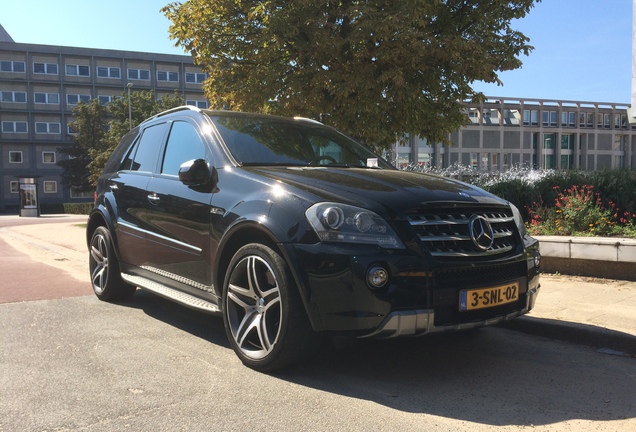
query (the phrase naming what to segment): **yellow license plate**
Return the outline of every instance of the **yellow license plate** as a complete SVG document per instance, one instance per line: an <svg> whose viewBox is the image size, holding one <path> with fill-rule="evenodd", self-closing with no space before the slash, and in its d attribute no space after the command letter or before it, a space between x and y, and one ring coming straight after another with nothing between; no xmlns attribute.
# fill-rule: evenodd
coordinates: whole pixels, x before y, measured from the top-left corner
<svg viewBox="0 0 636 432"><path fill-rule="evenodd" d="M460 291L460 298L459 307L460 311L468 311L478 309L493 307L517 301L519 297L519 286L518 282L515 282L507 284L493 287Z"/></svg>

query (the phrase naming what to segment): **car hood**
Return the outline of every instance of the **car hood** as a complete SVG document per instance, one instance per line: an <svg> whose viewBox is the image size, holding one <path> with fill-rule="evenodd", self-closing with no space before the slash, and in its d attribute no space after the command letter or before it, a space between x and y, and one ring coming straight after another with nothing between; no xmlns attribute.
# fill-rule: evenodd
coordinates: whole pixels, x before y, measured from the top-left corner
<svg viewBox="0 0 636 432"><path fill-rule="evenodd" d="M287 185L295 190L288 191L310 202L327 201L343 202L376 211L386 217L399 217L406 212L420 208L444 203L450 205L491 204L503 205L505 201L479 188L459 181L430 174L409 172L396 170L353 168L308 167L244 167L243 169L255 175L264 176Z"/></svg>

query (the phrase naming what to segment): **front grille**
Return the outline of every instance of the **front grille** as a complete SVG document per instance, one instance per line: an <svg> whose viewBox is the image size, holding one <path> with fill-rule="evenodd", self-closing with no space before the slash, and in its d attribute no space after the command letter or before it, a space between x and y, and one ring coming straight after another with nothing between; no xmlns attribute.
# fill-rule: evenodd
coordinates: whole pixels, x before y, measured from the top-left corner
<svg viewBox="0 0 636 432"><path fill-rule="evenodd" d="M479 287L489 285L495 285L527 276L527 269L525 261L517 261L509 263L494 265L436 270L433 274L433 290L454 289L460 288L462 289Z"/></svg>
<svg viewBox="0 0 636 432"><path fill-rule="evenodd" d="M482 207L464 207L466 208L438 209L420 211L407 215L408 221L419 237L427 251L434 257L442 260L500 258L515 251L518 245L518 235L512 211L509 207L486 208ZM489 223L493 230L494 238L492 245L485 250L476 245L471 236L469 225L470 220L475 217L482 217Z"/></svg>

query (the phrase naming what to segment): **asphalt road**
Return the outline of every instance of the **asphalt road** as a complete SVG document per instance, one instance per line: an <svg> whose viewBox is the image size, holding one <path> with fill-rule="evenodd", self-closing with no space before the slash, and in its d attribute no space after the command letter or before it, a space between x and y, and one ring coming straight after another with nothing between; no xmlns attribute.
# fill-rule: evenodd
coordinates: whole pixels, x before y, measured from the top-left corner
<svg viewBox="0 0 636 432"><path fill-rule="evenodd" d="M228 345L221 318L202 314L139 290L126 304L103 303L92 295L84 264L72 267L74 256L65 257L56 251L33 262L29 254L16 251L2 243L0 267L0 431L292 431L521 431L636 431L636 358L628 356L607 354L594 347L556 340L548 334L527 334L499 326L472 332L393 341L339 341L335 346L327 345L311 361L285 373L260 374L243 366ZM1 301L10 288L22 298ZM17 235L10 242L26 241Z"/></svg>
<svg viewBox="0 0 636 432"><path fill-rule="evenodd" d="M632 358L602 354L591 348L529 335L502 328L488 328L475 332L396 341L344 343L326 348L310 362L288 372L272 375L257 373L241 365L229 346L219 318L207 316L141 291L128 303L118 305L101 302L92 296L0 304L1 357L0 431L80 430L85 431L372 431L486 431L495 430L582 431L636 431L636 361Z"/></svg>

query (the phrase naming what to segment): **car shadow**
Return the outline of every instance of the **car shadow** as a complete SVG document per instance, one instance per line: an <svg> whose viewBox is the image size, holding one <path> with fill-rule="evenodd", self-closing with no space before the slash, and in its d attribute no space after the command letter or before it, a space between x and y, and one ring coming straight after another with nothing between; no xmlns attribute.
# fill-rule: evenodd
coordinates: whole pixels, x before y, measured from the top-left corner
<svg viewBox="0 0 636 432"><path fill-rule="evenodd" d="M118 305L141 310L146 314L151 317L188 333L196 337L225 348L231 349L225 333L223 321L221 315L214 315L184 306L162 297L138 288L133 297L127 301L119 302Z"/></svg>
<svg viewBox="0 0 636 432"><path fill-rule="evenodd" d="M323 345L317 354L308 361L292 369L270 374L274 378L310 388L357 399L366 400L403 412L426 414L495 426L527 426L552 424L570 420L610 421L636 418L636 372L624 374L626 370L636 371L636 359L632 357L605 355L586 346L565 344L554 340L548 335L526 334L518 329L499 327L489 327L473 331L429 335L421 338L385 340L339 339ZM134 298L121 305L139 309L154 318L221 347L229 348L221 317L198 312L139 289ZM538 323L549 320L533 318Z"/></svg>

